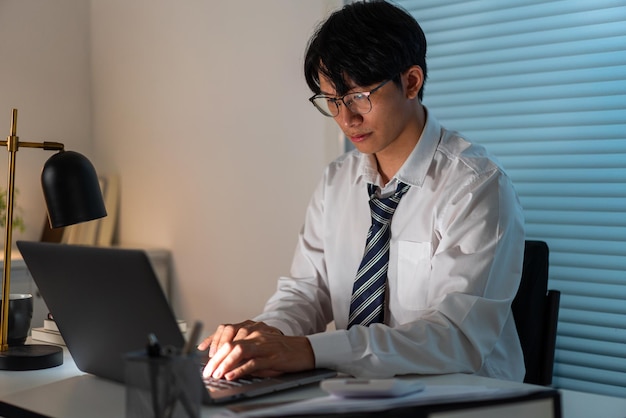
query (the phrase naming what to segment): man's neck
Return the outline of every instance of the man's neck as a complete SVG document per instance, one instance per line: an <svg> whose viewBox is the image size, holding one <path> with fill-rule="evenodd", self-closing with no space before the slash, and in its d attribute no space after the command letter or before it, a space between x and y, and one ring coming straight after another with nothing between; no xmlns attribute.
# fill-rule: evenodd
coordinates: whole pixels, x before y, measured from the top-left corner
<svg viewBox="0 0 626 418"><path fill-rule="evenodd" d="M416 117L412 124L408 125L407 128L400 137L386 148L380 152L374 154L378 167L378 171L383 181L383 184L387 184L396 174L400 169L411 153L417 144L422 133L426 122L426 111L424 107L420 105L416 112Z"/></svg>

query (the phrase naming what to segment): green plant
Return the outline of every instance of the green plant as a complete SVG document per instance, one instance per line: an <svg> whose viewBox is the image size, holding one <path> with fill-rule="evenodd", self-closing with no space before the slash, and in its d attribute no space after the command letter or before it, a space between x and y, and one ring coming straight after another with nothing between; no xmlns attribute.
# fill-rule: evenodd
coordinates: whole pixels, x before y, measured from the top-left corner
<svg viewBox="0 0 626 418"><path fill-rule="evenodd" d="M6 211L7 207L6 196L6 189L0 189L0 227L4 228L6 224ZM25 224L23 218L20 213L22 209L15 205L14 204L13 221L13 228L18 230L21 232L25 232ZM18 192L16 189L15 196L17 196Z"/></svg>

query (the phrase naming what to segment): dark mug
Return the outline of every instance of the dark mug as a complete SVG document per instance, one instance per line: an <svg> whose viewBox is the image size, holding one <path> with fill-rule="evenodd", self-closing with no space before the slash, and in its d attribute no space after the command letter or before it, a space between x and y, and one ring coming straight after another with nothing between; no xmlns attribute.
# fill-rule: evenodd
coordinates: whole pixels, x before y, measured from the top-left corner
<svg viewBox="0 0 626 418"><path fill-rule="evenodd" d="M18 346L24 344L28 336L30 330L33 311L33 298L31 294L10 294L9 301L8 330L8 335L7 342L9 346ZM0 309L2 305L2 301L0 298Z"/></svg>

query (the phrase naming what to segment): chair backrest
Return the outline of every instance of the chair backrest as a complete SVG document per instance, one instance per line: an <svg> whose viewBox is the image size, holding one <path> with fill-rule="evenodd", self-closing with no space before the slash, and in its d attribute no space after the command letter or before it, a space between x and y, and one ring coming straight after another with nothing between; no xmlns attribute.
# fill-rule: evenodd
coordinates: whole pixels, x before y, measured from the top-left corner
<svg viewBox="0 0 626 418"><path fill-rule="evenodd" d="M524 382L542 385L548 385L552 383L558 314L560 299L560 290L548 290L549 249L546 243L542 241L526 241L521 282L516 296L512 305L512 309L524 356L526 371Z"/></svg>

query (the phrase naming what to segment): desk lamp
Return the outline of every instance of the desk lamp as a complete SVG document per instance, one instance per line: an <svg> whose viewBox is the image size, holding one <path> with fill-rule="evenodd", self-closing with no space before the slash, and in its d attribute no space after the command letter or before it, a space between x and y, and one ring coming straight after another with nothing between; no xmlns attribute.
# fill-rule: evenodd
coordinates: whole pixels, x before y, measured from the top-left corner
<svg viewBox="0 0 626 418"><path fill-rule="evenodd" d="M16 134L17 124L17 109L13 109L10 134L5 141L0 141L0 145L6 145L9 153L8 184L6 198L6 214L4 260L2 283L2 309L0 313L0 370L33 370L54 367L63 363L62 348L57 346L32 344L13 346L8 346L8 330L11 257L15 180L15 165L16 153L20 147L58 151L45 163L41 176L41 180L51 228L58 228L107 216L96 172L93 166L86 157L78 153L64 150L64 145L57 142L20 142Z"/></svg>

